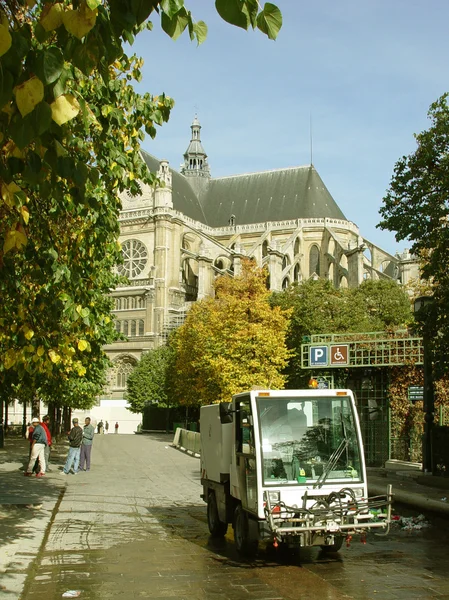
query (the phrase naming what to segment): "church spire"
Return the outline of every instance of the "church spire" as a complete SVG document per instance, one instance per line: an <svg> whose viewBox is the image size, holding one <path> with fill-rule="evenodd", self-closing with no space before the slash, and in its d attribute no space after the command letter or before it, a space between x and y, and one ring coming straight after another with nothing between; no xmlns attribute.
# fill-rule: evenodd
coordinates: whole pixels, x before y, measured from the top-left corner
<svg viewBox="0 0 449 600"><path fill-rule="evenodd" d="M181 166L181 173L185 176L198 178L203 177L210 178L210 169L208 164L207 157L201 142L200 135L201 126L196 114L191 126L191 130L192 130L190 143L184 155L184 162Z"/></svg>

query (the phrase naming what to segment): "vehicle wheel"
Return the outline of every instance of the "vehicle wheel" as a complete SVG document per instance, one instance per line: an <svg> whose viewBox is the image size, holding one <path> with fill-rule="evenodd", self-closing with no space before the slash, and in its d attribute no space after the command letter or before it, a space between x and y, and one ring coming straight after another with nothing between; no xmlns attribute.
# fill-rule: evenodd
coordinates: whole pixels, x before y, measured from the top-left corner
<svg viewBox="0 0 449 600"><path fill-rule="evenodd" d="M249 522L248 515L244 510L240 504L235 510L234 521L234 537L237 550L241 555L249 558L253 557L257 553L258 545L258 540L251 539L249 535Z"/></svg>
<svg viewBox="0 0 449 600"><path fill-rule="evenodd" d="M343 544L344 538L344 536L334 536L334 544L330 545L323 545L322 544L321 549L326 552L338 552L341 548Z"/></svg>
<svg viewBox="0 0 449 600"><path fill-rule="evenodd" d="M209 492L207 504L207 518L209 530L212 537L222 537L227 533L228 524L221 521L219 518L217 503L215 493L213 492Z"/></svg>

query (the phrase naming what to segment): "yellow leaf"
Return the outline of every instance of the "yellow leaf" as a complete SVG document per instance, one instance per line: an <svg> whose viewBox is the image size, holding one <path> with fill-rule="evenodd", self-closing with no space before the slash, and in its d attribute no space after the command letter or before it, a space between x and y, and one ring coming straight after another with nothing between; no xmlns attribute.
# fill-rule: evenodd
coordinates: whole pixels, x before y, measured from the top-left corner
<svg viewBox="0 0 449 600"><path fill-rule="evenodd" d="M88 346L88 345L87 341L83 340L79 340L78 344L78 348L80 351L84 351Z"/></svg>
<svg viewBox="0 0 449 600"><path fill-rule="evenodd" d="M37 354L40 358L44 353L45 351L43 346L39 346L37 349Z"/></svg>
<svg viewBox="0 0 449 600"><path fill-rule="evenodd" d="M15 205L14 198L14 194L22 190L13 182L7 184L3 183L1 186L1 196L4 201L9 207L13 207Z"/></svg>
<svg viewBox="0 0 449 600"><path fill-rule="evenodd" d="M64 10L62 4L58 3L52 4L47 3L42 11L40 19L40 24L47 32L52 31L56 29L62 24L63 18L63 14Z"/></svg>
<svg viewBox="0 0 449 600"><path fill-rule="evenodd" d="M31 340L34 335L34 331L29 328L27 327L29 326L24 326L24 333L25 337L27 340Z"/></svg>
<svg viewBox="0 0 449 600"><path fill-rule="evenodd" d="M26 223L24 224L28 224L29 220L29 216L30 216L28 208L26 206L22 206L21 209L21 213L23 220Z"/></svg>
<svg viewBox="0 0 449 600"><path fill-rule="evenodd" d="M12 42L12 38L7 27L3 24L0 24L0 56L4 55L9 49L11 46Z"/></svg>
<svg viewBox="0 0 449 600"><path fill-rule="evenodd" d="M35 76L14 88L14 92L16 97L16 103L22 117L23 117L32 112L36 105L42 101L44 96L44 84Z"/></svg>
<svg viewBox="0 0 449 600"><path fill-rule="evenodd" d="M72 119L76 117L80 110L79 102L71 94L69 94L59 96L50 106L52 111L52 119L59 125L61 125Z"/></svg>
<svg viewBox="0 0 449 600"><path fill-rule="evenodd" d="M60 355L55 352L54 350L50 350L48 353L51 361L55 364L57 364L61 359Z"/></svg>
<svg viewBox="0 0 449 600"><path fill-rule="evenodd" d="M15 238L16 230L12 230L6 233L4 244L3 247L3 253L5 254L11 250L16 247L16 236Z"/></svg>
<svg viewBox="0 0 449 600"><path fill-rule="evenodd" d="M16 360L16 355L14 350L10 349L4 354L3 361L3 362L5 369L9 369L15 364Z"/></svg>
<svg viewBox="0 0 449 600"><path fill-rule="evenodd" d="M90 9L83 3L78 10L70 10L65 12L63 16L63 22L65 27L68 32L79 39L82 39L94 26L96 21L96 17L98 13L98 9L92 10Z"/></svg>

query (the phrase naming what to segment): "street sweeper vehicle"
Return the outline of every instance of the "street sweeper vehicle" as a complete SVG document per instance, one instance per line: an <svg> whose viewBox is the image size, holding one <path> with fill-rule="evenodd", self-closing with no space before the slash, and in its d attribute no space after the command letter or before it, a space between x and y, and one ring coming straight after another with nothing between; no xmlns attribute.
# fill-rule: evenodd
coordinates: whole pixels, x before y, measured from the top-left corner
<svg viewBox="0 0 449 600"><path fill-rule="evenodd" d="M200 419L202 496L207 504L207 515L209 531L213 537L225 536L229 524L233 525L235 542L239 553L249 556L257 551L259 540L269 539L275 547L293 548L316 546L328 551L338 551L345 540L348 546L353 536L361 536L363 542L368 531L376 531L387 535L391 520L392 489L389 485L384 496L368 498L367 481L362 439L354 398L351 390L255 390L235 395L232 402L201 406Z"/></svg>

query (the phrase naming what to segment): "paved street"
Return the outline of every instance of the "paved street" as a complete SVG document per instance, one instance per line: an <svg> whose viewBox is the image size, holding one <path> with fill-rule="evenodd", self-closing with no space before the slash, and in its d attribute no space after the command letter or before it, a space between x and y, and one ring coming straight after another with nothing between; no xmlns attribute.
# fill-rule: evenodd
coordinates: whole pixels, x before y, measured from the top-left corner
<svg viewBox="0 0 449 600"><path fill-rule="evenodd" d="M24 478L15 462L8 472L0 471L0 493L3 503L9 491L1 485L8 477L11 491L19 484L24 499L37 500L45 486L42 504L14 505L0 513L0 549L2 553L0 577L0 598L12 600L54 600L69 590L79 590L82 600L128 599L139 598L190 600L273 600L312 599L343 600L449 598L449 576L447 570L447 522L434 519L429 529L407 531L397 528L386 538L369 536L366 546L356 542L335 555L325 556L317 549L304 549L299 560L289 557L281 559L272 550L263 548L254 563L242 562L236 554L231 529L223 542L214 542L208 535L205 505L200 498L199 460L170 447L172 436L154 434L143 436L108 435L95 437L92 472L64 477L59 474L59 466L55 465L45 481L34 478Z"/></svg>

